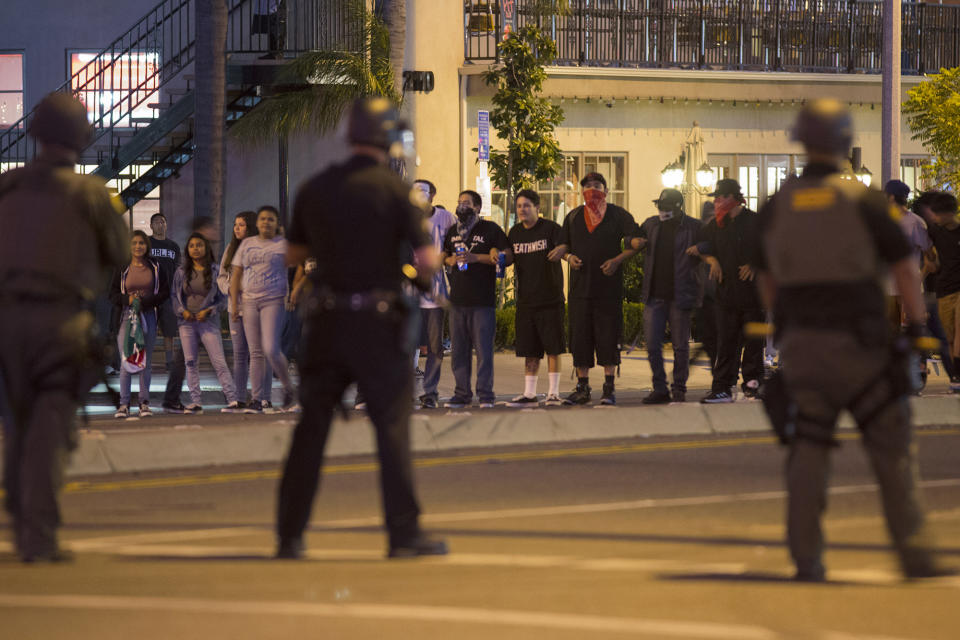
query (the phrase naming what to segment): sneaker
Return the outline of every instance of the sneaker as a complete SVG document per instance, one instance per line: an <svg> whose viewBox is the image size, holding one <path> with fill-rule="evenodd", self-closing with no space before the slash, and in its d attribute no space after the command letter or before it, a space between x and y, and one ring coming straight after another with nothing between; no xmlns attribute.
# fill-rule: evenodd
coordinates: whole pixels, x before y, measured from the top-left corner
<svg viewBox="0 0 960 640"><path fill-rule="evenodd" d="M642 403L647 405L664 404L670 403L671 399L670 393L667 391L659 391L655 390L642 399Z"/></svg>
<svg viewBox="0 0 960 640"><path fill-rule="evenodd" d="M545 397L544 404L546 406L560 406L564 404L563 400L556 394L550 394Z"/></svg>
<svg viewBox="0 0 960 640"><path fill-rule="evenodd" d="M960 392L960 376L955 376L950 379L949 387L951 392Z"/></svg>
<svg viewBox="0 0 960 640"><path fill-rule="evenodd" d="M456 409L460 409L464 408L469 405L469 401L459 398L453 397L444 404L444 408Z"/></svg>
<svg viewBox="0 0 960 640"><path fill-rule="evenodd" d="M200 404L194 403L190 403L192 404L186 406L183 413L194 414L199 414L203 413L203 408Z"/></svg>
<svg viewBox="0 0 960 640"><path fill-rule="evenodd" d="M742 392L746 398L754 399L759 397L759 389L760 385L758 380L750 380L742 385Z"/></svg>
<svg viewBox="0 0 960 640"><path fill-rule="evenodd" d="M676 403L681 403L685 402L685 391L673 391L671 395L672 397L671 402Z"/></svg>
<svg viewBox="0 0 960 640"><path fill-rule="evenodd" d="M297 395L295 391L285 391L283 400L282 411L287 412L298 412L294 409L301 409L299 404L297 401Z"/></svg>
<svg viewBox="0 0 960 640"><path fill-rule="evenodd" d="M419 397L420 404L420 408L425 409L438 409L438 402L436 397L431 395L424 395Z"/></svg>
<svg viewBox="0 0 960 640"><path fill-rule="evenodd" d="M495 407L495 402L482 402L480 403L479 404L479 408L482 409L490 409Z"/></svg>
<svg viewBox="0 0 960 640"><path fill-rule="evenodd" d="M129 418L130 414L128 405L120 405L114 415L114 418L120 419L124 419Z"/></svg>
<svg viewBox="0 0 960 640"><path fill-rule="evenodd" d="M583 405L589 403L591 399L591 389L589 385L582 385L578 384L575 390L564 400L565 404L572 405Z"/></svg>
<svg viewBox="0 0 960 640"><path fill-rule="evenodd" d="M243 408L243 413L248 414L258 414L263 412L263 407L261 402L257 400L254 400L249 403Z"/></svg>
<svg viewBox="0 0 960 640"><path fill-rule="evenodd" d="M734 402L732 395L726 391L718 391L716 392L712 392L701 400L701 403L709 404L730 403Z"/></svg>
<svg viewBox="0 0 960 640"><path fill-rule="evenodd" d="M388 557L393 559L404 558L413 558L421 556L434 555L445 555L449 552L448 547L445 541L441 539L433 539L422 533L414 538L400 542L391 543L388 553Z"/></svg>
<svg viewBox="0 0 960 640"><path fill-rule="evenodd" d="M416 367L414 373L415 377L418 378L422 379L424 376L424 371L422 370L418 367Z"/></svg>
<svg viewBox="0 0 960 640"><path fill-rule="evenodd" d="M613 384L604 383L602 390L602 394L600 404L605 405L612 406L616 405L615 388Z"/></svg>
<svg viewBox="0 0 960 640"><path fill-rule="evenodd" d="M171 403L165 402L161 405L165 413L178 414L182 414L186 412L186 407L179 401Z"/></svg>
<svg viewBox="0 0 960 640"><path fill-rule="evenodd" d="M262 412L266 413L270 413L274 412L274 408L271 401L261 401L261 408Z"/></svg>
<svg viewBox="0 0 960 640"><path fill-rule="evenodd" d="M528 397L522 394L513 398L505 404L509 407L516 408L532 407L539 406L539 400L535 397Z"/></svg>
<svg viewBox="0 0 960 640"><path fill-rule="evenodd" d="M233 401L226 406L221 409L221 413L238 413L242 412L243 406L237 401Z"/></svg>
<svg viewBox="0 0 960 640"><path fill-rule="evenodd" d="M139 408L139 417L149 417L153 415L148 402L145 401L140 403Z"/></svg>

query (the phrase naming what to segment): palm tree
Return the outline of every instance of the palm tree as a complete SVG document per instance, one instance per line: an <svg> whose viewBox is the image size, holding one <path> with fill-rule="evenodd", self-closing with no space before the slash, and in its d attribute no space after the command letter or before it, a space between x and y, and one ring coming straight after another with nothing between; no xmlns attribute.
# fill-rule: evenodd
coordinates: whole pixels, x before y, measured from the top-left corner
<svg viewBox="0 0 960 640"><path fill-rule="evenodd" d="M194 213L195 217L208 216L214 221L218 228L222 228L224 209L225 176L225 112L227 7L226 0L196 0L196 22L197 28L195 64L196 77L194 135L195 144L194 167Z"/></svg>

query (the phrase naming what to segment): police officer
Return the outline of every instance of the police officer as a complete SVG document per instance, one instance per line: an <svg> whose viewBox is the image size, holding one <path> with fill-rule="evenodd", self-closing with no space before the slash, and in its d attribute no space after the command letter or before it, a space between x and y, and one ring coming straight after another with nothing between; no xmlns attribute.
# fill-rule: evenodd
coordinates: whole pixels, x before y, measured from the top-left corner
<svg viewBox="0 0 960 640"><path fill-rule="evenodd" d="M68 94L54 93L40 101L27 130L40 146L34 161L0 176L0 216L5 232L0 235L0 374L4 424L4 479L7 511L11 514L16 551L24 562L50 562L68 559L69 555L58 548L57 529L60 523L58 500L67 454L76 444L74 425L76 413L103 366L95 356L89 337L93 331L92 305L95 293L106 282L106 269L128 262L129 235L101 180L74 173L74 167L92 135L84 105Z"/></svg>
<svg viewBox="0 0 960 640"><path fill-rule="evenodd" d="M840 102L829 98L807 102L797 120L791 136L804 145L809 159L801 177L791 180L762 208L760 224L761 246L757 263L761 296L773 306L784 365L783 378L772 386L771 394L782 388L791 419L780 423L780 436L790 446L786 467L788 495L788 542L798 581L821 581L826 578L822 557L824 542L820 520L826 506L830 450L837 445L833 432L839 412L847 408L856 420L881 491L884 513L904 574L911 579L938 575L918 498L918 475L908 401L909 382L905 357L891 349L885 316L885 302L880 280L887 266L903 298L911 335L920 336L924 313L917 271L908 246L883 195L841 177L839 169L848 154L853 136L851 116Z"/></svg>
<svg viewBox="0 0 960 640"><path fill-rule="evenodd" d="M423 290L430 286L438 258L423 227L423 210L412 202L411 189L387 168L391 155L398 155L407 134L394 108L385 98L377 97L355 101L349 115L348 135L353 157L312 177L301 188L296 198L289 236L288 263L297 265L309 256L315 257L314 295L308 300L301 368L302 417L295 429L278 494L278 558L297 558L303 554L303 532L308 524L332 416L347 386L356 381L376 431L382 499L391 558L446 554L446 543L427 537L419 527L419 508L414 489L409 436L410 400L413 382L405 323L409 315L401 284L412 246L418 270L416 280Z"/></svg>

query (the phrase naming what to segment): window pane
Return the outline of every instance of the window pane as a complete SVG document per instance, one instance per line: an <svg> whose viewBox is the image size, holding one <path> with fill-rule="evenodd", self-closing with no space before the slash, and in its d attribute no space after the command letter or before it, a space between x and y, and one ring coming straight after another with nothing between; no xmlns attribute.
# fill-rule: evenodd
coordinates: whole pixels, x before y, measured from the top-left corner
<svg viewBox="0 0 960 640"><path fill-rule="evenodd" d="M0 128L8 128L23 117L23 54L0 54Z"/></svg>
<svg viewBox="0 0 960 640"><path fill-rule="evenodd" d="M156 111L147 105L159 101L157 90L159 85L159 57L157 53L141 52L118 55L111 61L97 60L93 52L71 53L71 69L72 85L81 100L87 107L89 120L94 123L102 119L102 126L131 126L130 115L134 118L153 118Z"/></svg>

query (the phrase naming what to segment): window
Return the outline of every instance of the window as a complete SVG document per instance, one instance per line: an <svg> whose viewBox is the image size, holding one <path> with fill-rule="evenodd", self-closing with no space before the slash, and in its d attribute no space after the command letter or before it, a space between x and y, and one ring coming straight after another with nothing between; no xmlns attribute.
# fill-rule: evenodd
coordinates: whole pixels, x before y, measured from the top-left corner
<svg viewBox="0 0 960 640"><path fill-rule="evenodd" d="M922 177L922 169L923 165L930 163L930 158L926 156L916 156L912 157L901 157L900 179L910 187L914 196L919 192L924 190L924 183Z"/></svg>
<svg viewBox="0 0 960 640"><path fill-rule="evenodd" d="M23 55L19 53L0 53L0 129L5 129L11 127L23 117Z"/></svg>
<svg viewBox="0 0 960 640"><path fill-rule="evenodd" d="M731 154L708 154L708 162L717 179L734 178L740 183L748 208L756 210L765 203L768 198L775 194L790 175L798 175L805 163L803 156L797 155Z"/></svg>
<svg viewBox="0 0 960 640"><path fill-rule="evenodd" d="M563 171L551 180L540 182L535 188L541 198L540 211L543 217L561 223L568 212L582 203L580 181L587 173L600 172L607 180L608 192L607 201L620 206L625 206L627 195L626 179L627 171L625 153L609 153L583 152L565 154ZM491 219L508 231L515 219L511 206L509 209L510 218L505 220L506 196L504 190L493 190L492 195L492 212Z"/></svg>
<svg viewBox="0 0 960 640"><path fill-rule="evenodd" d="M131 126L136 124L135 119L155 117L155 110L147 105L159 101L157 90L159 85L159 57L157 53L145 52L116 55L111 59L97 59L99 54L90 52L71 52L70 57L70 72L73 90L87 107L89 120L103 126Z"/></svg>

